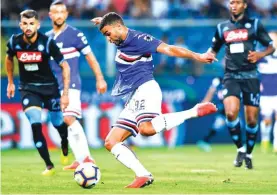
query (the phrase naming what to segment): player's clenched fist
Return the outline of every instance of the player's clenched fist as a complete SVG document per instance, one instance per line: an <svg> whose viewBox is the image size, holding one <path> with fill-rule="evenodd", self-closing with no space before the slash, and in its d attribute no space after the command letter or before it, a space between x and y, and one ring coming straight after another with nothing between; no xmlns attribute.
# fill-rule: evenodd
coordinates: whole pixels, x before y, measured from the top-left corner
<svg viewBox="0 0 277 195"><path fill-rule="evenodd" d="M60 100L61 108L62 111L66 111L65 110L69 104L69 100L68 95L62 95Z"/></svg>
<svg viewBox="0 0 277 195"><path fill-rule="evenodd" d="M7 96L9 99L14 97L15 91L15 85L13 84L8 84L7 89Z"/></svg>

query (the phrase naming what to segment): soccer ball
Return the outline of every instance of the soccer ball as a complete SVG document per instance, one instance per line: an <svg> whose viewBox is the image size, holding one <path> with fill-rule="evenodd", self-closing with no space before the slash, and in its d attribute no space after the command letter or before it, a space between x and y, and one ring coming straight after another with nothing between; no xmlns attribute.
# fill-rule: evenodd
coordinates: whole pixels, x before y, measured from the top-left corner
<svg viewBox="0 0 277 195"><path fill-rule="evenodd" d="M74 179L77 183L79 185L84 188L91 188L95 186L99 181L101 177L101 174L99 168L94 164L90 162L86 162L79 165L75 170L74 175Z"/></svg>

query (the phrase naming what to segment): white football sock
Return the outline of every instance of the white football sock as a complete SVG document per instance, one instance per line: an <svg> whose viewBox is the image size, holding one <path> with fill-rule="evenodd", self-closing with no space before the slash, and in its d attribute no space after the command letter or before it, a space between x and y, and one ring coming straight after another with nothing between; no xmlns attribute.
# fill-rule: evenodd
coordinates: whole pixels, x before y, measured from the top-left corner
<svg viewBox="0 0 277 195"><path fill-rule="evenodd" d="M242 147L237 149L237 152L241 152L245 153L246 151L245 147L243 145Z"/></svg>
<svg viewBox="0 0 277 195"><path fill-rule="evenodd" d="M264 121L262 121L260 125L261 131L261 140L264 141L269 141L270 139L270 135L271 127L272 127L271 125L267 125L267 127Z"/></svg>
<svg viewBox="0 0 277 195"><path fill-rule="evenodd" d="M145 168L140 162L135 155L124 143L120 142L113 146L112 150L111 148L111 153L115 156L117 160L121 162L122 164L131 169L135 172L136 176L140 177L143 176L150 175L151 173L145 169Z"/></svg>
<svg viewBox="0 0 277 195"><path fill-rule="evenodd" d="M246 157L252 159L253 155L252 157L252 154L246 154Z"/></svg>
<svg viewBox="0 0 277 195"><path fill-rule="evenodd" d="M80 163L83 162L83 161L87 156L91 158L87 140L82 126L81 125L78 120L76 120L69 126L68 127L68 138L69 144L71 148L76 160Z"/></svg>
<svg viewBox="0 0 277 195"><path fill-rule="evenodd" d="M165 130L169 130L181 124L186 120L192 118L197 117L197 109L191 108L193 109L191 109L184 111L172 113L162 114L158 116L151 120L151 121L153 127L157 133L161 132Z"/></svg>
<svg viewBox="0 0 277 195"><path fill-rule="evenodd" d="M273 131L273 145L274 149L277 149L277 121L275 120Z"/></svg>

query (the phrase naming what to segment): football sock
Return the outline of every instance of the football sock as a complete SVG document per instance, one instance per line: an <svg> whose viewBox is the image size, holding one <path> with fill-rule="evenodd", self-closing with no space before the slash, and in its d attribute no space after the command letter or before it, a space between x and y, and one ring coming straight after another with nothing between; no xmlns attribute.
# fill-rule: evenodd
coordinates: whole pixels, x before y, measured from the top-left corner
<svg viewBox="0 0 277 195"><path fill-rule="evenodd" d="M275 119L275 121L273 131L273 143L274 151L275 149L277 153L277 119Z"/></svg>
<svg viewBox="0 0 277 195"><path fill-rule="evenodd" d="M209 143L212 137L214 137L216 135L217 131L213 129L210 129L210 130L207 136L204 137L203 141L204 141Z"/></svg>
<svg viewBox="0 0 277 195"><path fill-rule="evenodd" d="M262 121L260 126L261 132L261 140L264 141L269 141L270 139L270 135L271 127L273 126L269 125L266 125L264 121Z"/></svg>
<svg viewBox="0 0 277 195"><path fill-rule="evenodd" d="M172 113L162 114L154 118L151 122L153 127L157 133L161 132L165 130L169 130L181 124L186 120L195 117L197 117L197 109L189 109L189 110L178 112Z"/></svg>
<svg viewBox="0 0 277 195"><path fill-rule="evenodd" d="M34 123L30 126L32 126L33 138L34 143L41 157L44 161L47 167L52 167L54 166L50 159L50 156L48 151L47 144L42 132L42 127L41 123Z"/></svg>
<svg viewBox="0 0 277 195"><path fill-rule="evenodd" d="M258 125L252 126L254 127L246 125L246 152L247 154L251 154L253 150L256 140L258 129Z"/></svg>
<svg viewBox="0 0 277 195"><path fill-rule="evenodd" d="M68 154L68 149L67 144L68 146L68 139L67 141L68 135L68 126L64 123L63 123L59 126L54 126L58 131L59 134L61 138L62 151L64 156L67 156Z"/></svg>
<svg viewBox="0 0 277 195"><path fill-rule="evenodd" d="M83 162L83 161L87 156L91 158L87 140L82 126L81 125L78 120L76 120L69 126L68 127L68 138L69 144L71 148L76 160L80 163Z"/></svg>
<svg viewBox="0 0 277 195"><path fill-rule="evenodd" d="M128 168L134 171L136 175L137 176L139 177L144 176L152 174L151 173L147 171L137 158L136 156L131 149L128 148L124 143L120 142L113 146L113 147L111 150L111 152L116 158L119 161Z"/></svg>
<svg viewBox="0 0 277 195"><path fill-rule="evenodd" d="M226 123L230 134L233 141L237 147L237 148L241 148L243 146L242 143L241 135L240 124L239 118L238 118L233 121L228 121L230 120L226 119Z"/></svg>

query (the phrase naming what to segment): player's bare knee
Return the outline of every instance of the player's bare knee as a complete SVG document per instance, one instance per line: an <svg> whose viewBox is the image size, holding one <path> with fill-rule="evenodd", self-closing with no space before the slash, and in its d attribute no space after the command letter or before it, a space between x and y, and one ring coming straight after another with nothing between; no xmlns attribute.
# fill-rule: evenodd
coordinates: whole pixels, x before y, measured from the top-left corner
<svg viewBox="0 0 277 195"><path fill-rule="evenodd" d="M105 141L104 145L107 150L110 151L111 151L111 150L113 147L117 142L117 141L111 138L108 138L108 136L105 140Z"/></svg>
<svg viewBox="0 0 277 195"><path fill-rule="evenodd" d="M226 116L229 121L232 121L236 119L237 117L237 113L234 111L226 111Z"/></svg>
<svg viewBox="0 0 277 195"><path fill-rule="evenodd" d="M77 119L73 116L64 116L64 122L69 126L74 123L74 121Z"/></svg>
<svg viewBox="0 0 277 195"><path fill-rule="evenodd" d="M151 122L149 121L147 122L143 122L140 124L138 130L139 128L139 133L144 136L151 136L156 134L156 132L153 127Z"/></svg>

